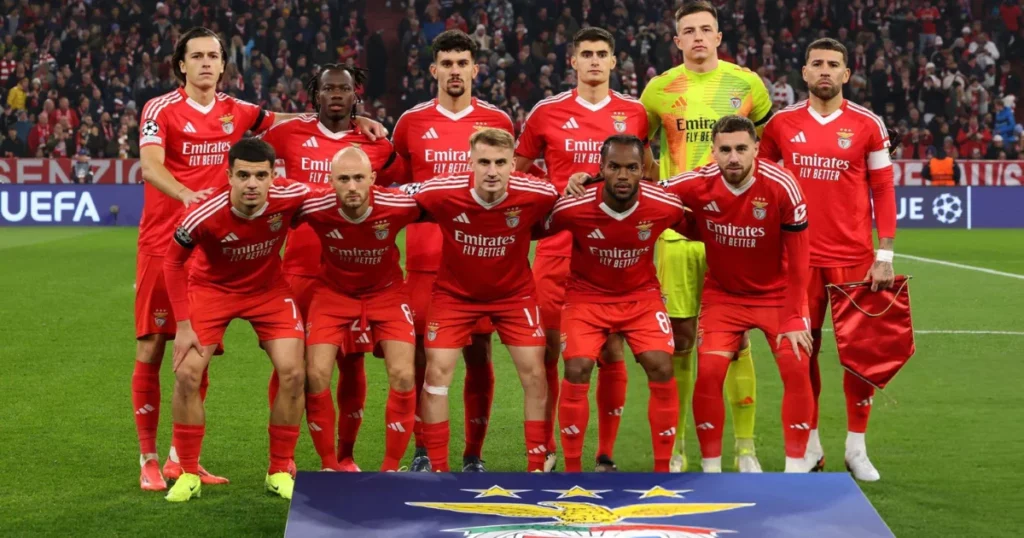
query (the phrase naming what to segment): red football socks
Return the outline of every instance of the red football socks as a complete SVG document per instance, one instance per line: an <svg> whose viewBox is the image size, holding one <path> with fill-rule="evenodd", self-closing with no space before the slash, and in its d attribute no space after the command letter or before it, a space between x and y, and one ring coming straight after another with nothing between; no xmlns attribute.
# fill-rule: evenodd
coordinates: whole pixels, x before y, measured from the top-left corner
<svg viewBox="0 0 1024 538"><path fill-rule="evenodd" d="M179 462L184 473L198 474L199 470L199 460L203 438L205 434L205 425L193 425L174 423L172 431L172 445L175 449L177 453Z"/></svg>
<svg viewBox="0 0 1024 538"><path fill-rule="evenodd" d="M555 449L555 434L556 414L558 407L559 389L560 385L559 378L558 359L556 356L555 360L545 362L545 371L548 391L547 394L548 398L545 411L546 435L548 449L553 452Z"/></svg>
<svg viewBox="0 0 1024 538"><path fill-rule="evenodd" d="M813 340L812 353L810 357L810 379L813 399L812 416L810 424L812 430L817 429L818 425L819 407L819 401L821 389L821 380L820 369L818 359L822 343L822 334L820 329L812 329L812 338Z"/></svg>
<svg viewBox="0 0 1024 538"><path fill-rule="evenodd" d="M565 461L565 472L582 472L582 454L587 426L590 414L588 394L590 383L576 384L563 379L561 390L561 398L559 402L559 421L561 444Z"/></svg>
<svg viewBox="0 0 1024 538"><path fill-rule="evenodd" d="M873 401L874 388L849 372L845 370L843 382L846 403L848 423L848 432L865 433L867 428Z"/></svg>
<svg viewBox="0 0 1024 538"><path fill-rule="evenodd" d="M270 464L268 470L268 474L275 474L281 472L288 472L289 463L294 459L294 453L299 435L300 429L299 425L275 425L271 424L268 429L270 438L270 446L269 450L270 458Z"/></svg>
<svg viewBox="0 0 1024 538"><path fill-rule="evenodd" d="M524 422L524 430L527 453L527 472L539 471L543 471L548 449L545 445L546 439L546 421L542 420L536 420L530 421L528 420Z"/></svg>
<svg viewBox="0 0 1024 538"><path fill-rule="evenodd" d="M464 457L481 457L482 448L487 432L494 391L494 376L493 365L491 361L476 363L466 362L466 374L464 390L465 433L465 444Z"/></svg>
<svg viewBox="0 0 1024 538"><path fill-rule="evenodd" d="M339 355L337 359L339 370L339 377L336 396L338 405L338 461L353 457L354 445L362 422L363 412L366 396L366 380L363 355L343 356Z"/></svg>
<svg viewBox="0 0 1024 538"><path fill-rule="evenodd" d="M413 428L414 440L416 448L423 448L426 446L423 440L422 430L421 409L421 401L422 403L421 393L425 380L425 364L415 364L415 391L416 396L415 419L415 423Z"/></svg>
<svg viewBox="0 0 1024 538"><path fill-rule="evenodd" d="M679 414L679 403L677 383L674 378L668 381L660 382L649 382L650 396L648 408L648 416L652 437L655 472L669 472L669 464L675 440Z"/></svg>
<svg viewBox="0 0 1024 538"><path fill-rule="evenodd" d="M790 458L804 458L810 433L814 402L809 374L809 359L803 352L799 359L794 353L785 340L776 353L776 361L783 382L782 423L786 456Z"/></svg>
<svg viewBox="0 0 1024 538"><path fill-rule="evenodd" d="M315 394L306 394L306 413L309 432L316 450L322 461L322 468L329 469L334 469L338 464L335 453L334 439L335 433L335 411L334 402L329 388Z"/></svg>
<svg viewBox="0 0 1024 538"><path fill-rule="evenodd" d="M397 471L401 460L408 445L415 421L414 417L416 402L416 395L415 390L400 392L391 389L388 396L385 414L386 428L385 455L381 471Z"/></svg>
<svg viewBox="0 0 1024 538"><path fill-rule="evenodd" d="M729 358L717 354L701 353L698 357L698 372L694 388L694 393L692 405L695 424L703 458L712 458L721 457L723 428L725 416L725 409L723 393L725 379L730 362Z"/></svg>
<svg viewBox="0 0 1024 538"><path fill-rule="evenodd" d="M440 423L430 424L422 423L422 435L424 442L431 464L432 470L436 472L449 472L448 455L450 432L449 422L445 421Z"/></svg>
<svg viewBox="0 0 1024 538"><path fill-rule="evenodd" d="M141 454L157 454L156 439L158 427L161 396L159 374L161 362L147 363L136 361L131 381L132 395L132 400L140 449Z"/></svg>
<svg viewBox="0 0 1024 538"><path fill-rule="evenodd" d="M625 361L617 361L603 364L598 368L597 383L598 433L599 441L597 453L614 459L614 446L616 441L626 397L628 379Z"/></svg>

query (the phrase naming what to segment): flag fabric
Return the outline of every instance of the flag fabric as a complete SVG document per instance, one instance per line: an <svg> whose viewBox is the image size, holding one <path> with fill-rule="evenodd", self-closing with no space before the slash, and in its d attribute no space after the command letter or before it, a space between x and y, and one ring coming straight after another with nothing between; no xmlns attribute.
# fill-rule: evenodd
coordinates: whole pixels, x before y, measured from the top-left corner
<svg viewBox="0 0 1024 538"><path fill-rule="evenodd" d="M891 288L872 292L870 282L862 282L828 285L832 316L841 366L878 389L884 388L908 361L915 352L915 345L911 313L909 282L912 277L899 275L895 280Z"/></svg>

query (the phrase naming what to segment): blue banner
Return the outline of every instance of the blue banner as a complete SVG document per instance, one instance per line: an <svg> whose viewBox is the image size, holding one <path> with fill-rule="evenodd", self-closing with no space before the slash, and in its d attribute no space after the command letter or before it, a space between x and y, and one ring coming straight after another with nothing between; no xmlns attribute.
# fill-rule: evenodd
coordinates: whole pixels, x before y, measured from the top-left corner
<svg viewBox="0 0 1024 538"><path fill-rule="evenodd" d="M969 187L896 187L897 228L967 228L970 220Z"/></svg>
<svg viewBox="0 0 1024 538"><path fill-rule="evenodd" d="M422 537L505 538L580 537L623 538L806 537L827 538L851 537L864 538L894 536L847 473L782 474L717 474L589 473L585 474L497 473L325 473L301 472L298 477L285 532L286 537L336 536L405 538Z"/></svg>
<svg viewBox="0 0 1024 538"><path fill-rule="evenodd" d="M141 217L143 204L143 185L82 185L38 184L34 185L0 185L0 226L92 226L101 225L138 226Z"/></svg>

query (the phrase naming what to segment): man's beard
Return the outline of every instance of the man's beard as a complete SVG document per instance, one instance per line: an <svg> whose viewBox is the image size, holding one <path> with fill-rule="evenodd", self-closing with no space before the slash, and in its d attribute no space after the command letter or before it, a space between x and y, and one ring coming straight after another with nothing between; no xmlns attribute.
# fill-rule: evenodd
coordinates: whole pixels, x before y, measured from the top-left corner
<svg viewBox="0 0 1024 538"><path fill-rule="evenodd" d="M842 86L835 84L829 87L823 88L816 84L810 87L810 92L820 99L827 101L837 96L842 90Z"/></svg>

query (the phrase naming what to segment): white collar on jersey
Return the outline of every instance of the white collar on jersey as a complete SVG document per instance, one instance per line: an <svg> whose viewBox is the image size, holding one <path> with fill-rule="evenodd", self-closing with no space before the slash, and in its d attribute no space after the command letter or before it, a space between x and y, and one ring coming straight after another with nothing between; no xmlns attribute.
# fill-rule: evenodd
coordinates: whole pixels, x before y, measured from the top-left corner
<svg viewBox="0 0 1024 538"><path fill-rule="evenodd" d="M262 215L266 210L269 205L269 202L265 202L265 204L258 210L250 216L248 216L239 211L233 206L231 208L232 213L241 218L247 220L252 220Z"/></svg>
<svg viewBox="0 0 1024 538"><path fill-rule="evenodd" d="M317 126L321 133L325 136L331 139L336 141L341 139L351 132L351 130L346 130L340 131L336 133L331 131L324 126L318 119L317 122Z"/></svg>
<svg viewBox="0 0 1024 538"><path fill-rule="evenodd" d="M442 106L438 103L435 107L436 110L443 115L453 121L457 121L461 119L470 114L474 110L474 106L471 104L461 111L457 113L450 111Z"/></svg>
<svg viewBox="0 0 1024 538"><path fill-rule="evenodd" d="M826 125L837 119L838 117L842 115L843 111L842 107L827 116L823 116L819 113L808 103L807 109L810 115L821 125Z"/></svg>
<svg viewBox="0 0 1024 538"><path fill-rule="evenodd" d="M580 105L589 110L593 112L597 112L603 108L611 102L611 94L609 93L606 97L597 103L591 103L582 97L577 95L575 101Z"/></svg>
<svg viewBox="0 0 1024 538"><path fill-rule="evenodd" d="M201 105L190 97L186 97L186 103L193 108L202 114L205 115L212 111L213 108L218 100L216 96L209 104L205 106Z"/></svg>
<svg viewBox="0 0 1024 538"><path fill-rule="evenodd" d="M471 194L474 200L481 206L486 209L491 209L502 203L508 196L508 191L506 186L506 192L496 200L493 202L487 202L481 198L479 194L476 191L474 187L470 187Z"/></svg>
<svg viewBox="0 0 1024 538"><path fill-rule="evenodd" d="M346 214L339 205L338 212L344 219L350 223L355 224L360 224L369 218L373 210L373 205L370 205L367 210L362 216L357 219L352 219Z"/></svg>
<svg viewBox="0 0 1024 538"><path fill-rule="evenodd" d="M635 204L623 212L617 212L609 207L602 201L599 205L600 209L612 218L618 221L622 221L629 217L639 206L640 200L639 195Z"/></svg>
<svg viewBox="0 0 1024 538"><path fill-rule="evenodd" d="M724 179L724 175L720 176L723 184L730 192L736 196L740 196L748 190L753 186L757 179L757 171L756 164L750 179L747 184L742 187L738 188L732 186L729 182Z"/></svg>

